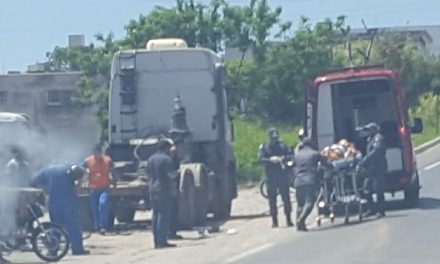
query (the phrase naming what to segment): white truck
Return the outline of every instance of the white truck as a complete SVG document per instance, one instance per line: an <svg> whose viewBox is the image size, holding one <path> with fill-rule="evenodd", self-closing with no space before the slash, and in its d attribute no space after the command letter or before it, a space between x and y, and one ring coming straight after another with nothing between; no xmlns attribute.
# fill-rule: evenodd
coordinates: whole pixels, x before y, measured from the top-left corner
<svg viewBox="0 0 440 264"><path fill-rule="evenodd" d="M215 218L224 218L230 215L232 200L237 196L236 163L232 144L233 138L233 127L228 108L225 83L225 69L222 59L212 51L204 48L188 48L184 40L178 39L149 40L146 49L127 50L116 53L112 62L109 102L109 145L108 152L115 164L119 187L113 190L113 211L118 221L131 222L136 209L151 209L149 197L149 182L139 181L145 174L144 165L148 158L154 151L158 137L163 136L181 140L186 159L181 161L177 182L179 193L179 221L181 226L187 228L203 224L208 214L212 213ZM132 189L136 181L142 190L138 192ZM125 185L130 191L122 191Z"/></svg>

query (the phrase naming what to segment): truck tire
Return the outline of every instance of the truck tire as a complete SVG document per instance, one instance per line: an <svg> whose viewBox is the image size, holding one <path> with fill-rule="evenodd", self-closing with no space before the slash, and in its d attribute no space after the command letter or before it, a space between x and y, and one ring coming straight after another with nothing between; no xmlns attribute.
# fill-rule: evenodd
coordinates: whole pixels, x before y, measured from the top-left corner
<svg viewBox="0 0 440 264"><path fill-rule="evenodd" d="M181 228L185 229L189 229L195 226L196 222L196 187L194 181L194 177L191 170L186 169L182 174L180 181L179 196L179 224Z"/></svg>
<svg viewBox="0 0 440 264"><path fill-rule="evenodd" d="M410 185L404 192L404 200L407 207L411 208L417 206L420 194L420 187L419 176L417 175L416 179L413 184Z"/></svg>
<svg viewBox="0 0 440 264"><path fill-rule="evenodd" d="M79 210L80 217L82 229L85 231L94 231L94 222L92 213L91 208L89 196L82 196L78 198Z"/></svg>
<svg viewBox="0 0 440 264"><path fill-rule="evenodd" d="M200 166L196 166L193 171L195 181L197 181L195 203L195 225L201 226L206 224L208 209L209 191L209 185L207 172L204 166L201 163Z"/></svg>

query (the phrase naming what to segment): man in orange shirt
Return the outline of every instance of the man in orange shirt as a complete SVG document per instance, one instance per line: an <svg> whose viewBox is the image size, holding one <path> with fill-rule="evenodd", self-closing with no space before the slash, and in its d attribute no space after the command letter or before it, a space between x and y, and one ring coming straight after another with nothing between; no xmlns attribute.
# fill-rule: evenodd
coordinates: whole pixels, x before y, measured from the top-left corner
<svg viewBox="0 0 440 264"><path fill-rule="evenodd" d="M113 163L110 157L102 153L102 149L100 143L93 148L93 155L87 158L84 162L84 167L88 169L89 173L89 186L91 190L90 197L91 206L94 222L95 231L96 230L103 234L107 231L109 222L109 216L111 204L110 203L110 187L112 183L112 178L111 171L113 167Z"/></svg>

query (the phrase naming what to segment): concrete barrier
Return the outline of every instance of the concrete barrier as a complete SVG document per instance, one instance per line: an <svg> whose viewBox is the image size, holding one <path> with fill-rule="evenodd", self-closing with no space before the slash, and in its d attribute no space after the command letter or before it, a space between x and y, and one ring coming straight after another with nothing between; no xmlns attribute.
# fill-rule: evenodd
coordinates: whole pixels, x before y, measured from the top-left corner
<svg viewBox="0 0 440 264"><path fill-rule="evenodd" d="M434 139L419 146L415 148L415 152L416 154L420 154L433 147L440 143L440 137L438 137Z"/></svg>

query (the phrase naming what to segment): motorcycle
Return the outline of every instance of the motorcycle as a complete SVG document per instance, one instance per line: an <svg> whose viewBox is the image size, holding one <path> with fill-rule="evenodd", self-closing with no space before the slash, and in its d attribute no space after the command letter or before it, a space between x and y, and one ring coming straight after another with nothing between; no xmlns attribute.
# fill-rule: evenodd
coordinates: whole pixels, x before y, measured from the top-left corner
<svg viewBox="0 0 440 264"><path fill-rule="evenodd" d="M43 206L38 202L26 203L26 208L22 217L17 217L17 228L12 232L0 234L0 264L3 257L8 256L15 251L22 251L23 248L29 248L42 260L48 262L56 262L62 259L67 253L70 247L70 244L67 233L63 229L63 228L54 224L46 222L42 222L39 220L44 214Z"/></svg>

